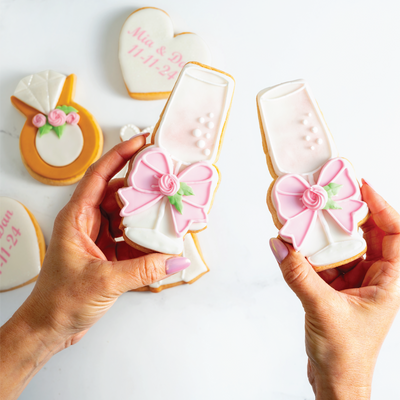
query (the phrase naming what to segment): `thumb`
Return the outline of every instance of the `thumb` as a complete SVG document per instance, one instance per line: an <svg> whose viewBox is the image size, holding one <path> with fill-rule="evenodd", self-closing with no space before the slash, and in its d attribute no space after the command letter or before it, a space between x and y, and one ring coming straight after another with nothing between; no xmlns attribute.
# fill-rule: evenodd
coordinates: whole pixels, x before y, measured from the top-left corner
<svg viewBox="0 0 400 400"><path fill-rule="evenodd" d="M118 274L121 279L121 288L124 292L142 287L156 282L185 269L190 266L190 261L188 258L180 257L171 257L171 255L157 253L153 253L133 259L114 262L114 269Z"/></svg>
<svg viewBox="0 0 400 400"><path fill-rule="evenodd" d="M269 243L272 251L275 257L278 262L285 280L288 285L301 301L304 307L308 304L315 304L315 302L320 302L322 297L326 296L331 288L319 276L308 261L300 252L296 252L291 245L287 244L276 238L272 238Z"/></svg>

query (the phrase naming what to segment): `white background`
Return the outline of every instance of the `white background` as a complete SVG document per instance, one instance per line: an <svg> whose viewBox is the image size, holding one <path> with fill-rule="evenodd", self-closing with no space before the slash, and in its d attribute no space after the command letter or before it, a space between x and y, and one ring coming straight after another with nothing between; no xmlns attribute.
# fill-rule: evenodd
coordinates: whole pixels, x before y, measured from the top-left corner
<svg viewBox="0 0 400 400"><path fill-rule="evenodd" d="M197 1L179 0L144 2L113 0L106 1L0 0L0 63L1 195L10 196L24 203L38 219L48 244L55 215L69 199L75 187L50 187L35 181L24 168L19 155L18 138L25 120L8 101L19 80L29 74L49 69L67 74L75 73L78 79L75 100L96 117L104 132L106 150L118 142L118 131L123 124L133 123L142 128L156 123L165 101L139 102L128 97L120 73L117 56L119 31L127 16L138 7L153 6L164 9L171 16L177 32L192 31L200 35L209 45L213 58L212 65L233 75L237 85L224 145L218 165L222 174L222 182L211 211L209 228L198 236L211 272L194 284L167 290L159 294L129 293L122 296L113 307L89 332L79 344L54 356L32 381L20 398L32 400L135 399L262 399L289 400L312 399L313 394L307 380L302 307L285 283L268 246L268 239L278 234L264 200L270 180L262 147L257 118L255 96L262 88L302 77L309 81L341 154L352 162L359 178L364 177L394 206L400 211L399 165L400 133L400 104L399 1L280 1L266 0L242 2L206 0ZM373 399L399 400L400 317L397 317L380 353L373 382ZM1 323L6 321L30 293L33 285L1 294Z"/></svg>

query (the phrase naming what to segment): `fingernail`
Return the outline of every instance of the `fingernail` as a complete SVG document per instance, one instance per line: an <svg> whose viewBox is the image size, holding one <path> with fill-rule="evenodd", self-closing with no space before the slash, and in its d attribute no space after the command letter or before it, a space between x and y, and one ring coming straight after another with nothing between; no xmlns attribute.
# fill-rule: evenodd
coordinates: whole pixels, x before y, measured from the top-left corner
<svg viewBox="0 0 400 400"><path fill-rule="evenodd" d="M148 132L144 133L140 133L132 136L129 140L131 140L140 136L144 136L142 137L146 138L151 134Z"/></svg>
<svg viewBox="0 0 400 400"><path fill-rule="evenodd" d="M375 189L366 179L362 178L362 180L363 184L367 184L369 186L375 191L377 191Z"/></svg>
<svg viewBox="0 0 400 400"><path fill-rule="evenodd" d="M176 273L185 269L190 266L191 263L189 259L184 257L174 257L168 259L165 264L165 270L167 275L175 274Z"/></svg>
<svg viewBox="0 0 400 400"><path fill-rule="evenodd" d="M276 238L272 238L269 242L271 250L272 250L273 254L278 262L279 263L280 263L285 259L289 252L287 248L280 240Z"/></svg>

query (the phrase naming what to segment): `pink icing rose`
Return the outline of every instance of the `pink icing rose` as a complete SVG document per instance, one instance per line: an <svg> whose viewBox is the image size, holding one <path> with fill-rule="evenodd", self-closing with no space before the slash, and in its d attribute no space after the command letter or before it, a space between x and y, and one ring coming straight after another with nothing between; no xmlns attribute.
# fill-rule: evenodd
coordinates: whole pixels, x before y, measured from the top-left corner
<svg viewBox="0 0 400 400"><path fill-rule="evenodd" d="M324 208L328 199L328 194L322 186L317 185L313 185L303 193L302 200L305 207L312 210L319 210Z"/></svg>
<svg viewBox="0 0 400 400"><path fill-rule="evenodd" d="M67 115L66 120L66 122L69 124L73 125L77 125L80 119L80 116L75 112L71 112Z"/></svg>
<svg viewBox="0 0 400 400"><path fill-rule="evenodd" d="M33 125L38 128L39 128L45 125L46 121L46 117L42 114L37 114L33 117L32 121Z"/></svg>
<svg viewBox="0 0 400 400"><path fill-rule="evenodd" d="M51 111L50 111L48 115L48 120L49 124L55 127L57 127L63 125L66 121L66 116L65 112L59 109L55 109Z"/></svg>
<svg viewBox="0 0 400 400"><path fill-rule="evenodd" d="M161 193L166 196L172 196L176 194L180 188L180 184L178 179L175 175L171 174L163 174L159 180L159 188Z"/></svg>

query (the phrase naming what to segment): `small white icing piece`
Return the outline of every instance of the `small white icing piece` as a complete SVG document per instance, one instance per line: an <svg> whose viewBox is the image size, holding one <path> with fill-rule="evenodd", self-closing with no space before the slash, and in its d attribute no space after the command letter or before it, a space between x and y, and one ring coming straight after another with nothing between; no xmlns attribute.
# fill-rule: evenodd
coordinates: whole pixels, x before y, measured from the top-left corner
<svg viewBox="0 0 400 400"><path fill-rule="evenodd" d="M319 138L316 140L317 144L321 145L323 142L324 141L320 138Z"/></svg>
<svg viewBox="0 0 400 400"><path fill-rule="evenodd" d="M68 165L75 161L79 156L82 151L84 142L83 135L79 125L66 124L64 131L60 138L56 134L53 129L40 137L38 130L35 141L36 148L43 161L52 166L61 167Z"/></svg>
<svg viewBox="0 0 400 400"><path fill-rule="evenodd" d="M160 286L172 284L180 282L188 283L196 279L208 271L208 268L201 257L198 249L195 244L194 239L194 234L189 234L185 236L182 256L188 258L191 262L190 266L186 269L178 273L168 277L158 282L156 282L150 285L149 284L150 288L159 288Z"/></svg>
<svg viewBox="0 0 400 400"><path fill-rule="evenodd" d="M206 159L202 151L198 152L198 146L188 134L181 135L181 131L189 133L198 126L199 117L206 122L203 116L209 114L212 109L214 115L212 128L208 128L210 136L207 145L211 152L207 159L212 163L217 157L222 130L227 116L233 94L234 82L228 75L190 63L183 68L161 118L155 137L155 145L166 149L174 159L179 160L186 165ZM183 111L185 117L181 118Z"/></svg>
<svg viewBox="0 0 400 400"><path fill-rule="evenodd" d="M308 123L308 121L309 120L305 119L301 122L305 125L309 124Z"/></svg>
<svg viewBox="0 0 400 400"><path fill-rule="evenodd" d="M310 113L307 114L310 118L312 115L311 111Z"/></svg>
<svg viewBox="0 0 400 400"><path fill-rule="evenodd" d="M211 138L211 134L210 133L206 133L205 136L206 140L207 139Z"/></svg>
<svg viewBox="0 0 400 400"><path fill-rule="evenodd" d="M337 157L337 150L323 117L307 83L303 80L296 80L262 90L257 96L257 101L263 129L268 149L268 153L271 159L274 171L279 176L289 173L310 174L315 172L331 158ZM323 142L311 158L309 149L304 145L304 129L299 122L305 114L312 113L312 127L316 127Z"/></svg>
<svg viewBox="0 0 400 400"><path fill-rule="evenodd" d="M315 150L315 147L313 146L310 147L311 150Z"/></svg>
<svg viewBox="0 0 400 400"><path fill-rule="evenodd" d="M168 92L172 90L182 68L188 61L195 61L209 65L211 61L211 57L208 47L200 37L193 33L183 33L175 36L171 19L165 11L155 8L142 8L132 13L127 19L122 27L119 39L119 60L123 77L129 93L153 93Z"/></svg>
<svg viewBox="0 0 400 400"><path fill-rule="evenodd" d="M199 120L200 123L204 123L205 122L205 118L204 117L200 117Z"/></svg>
<svg viewBox="0 0 400 400"><path fill-rule="evenodd" d="M305 138L306 141L310 141L311 139L311 138L308 134Z"/></svg>
<svg viewBox="0 0 400 400"><path fill-rule="evenodd" d="M30 75L24 78L19 82L15 91L14 96L23 102L41 112L47 115L51 110L55 109L63 88L67 76L54 71L48 70L42 72Z"/></svg>
<svg viewBox="0 0 400 400"><path fill-rule="evenodd" d="M193 136L198 137L200 137L202 133L200 129L197 128L192 131Z"/></svg>
<svg viewBox="0 0 400 400"><path fill-rule="evenodd" d="M146 133L147 132L151 134L146 138L146 144L150 144L151 140L151 138L154 128L154 126L150 126L145 128L146 129L140 130L136 125L132 124L128 124L124 126L123 126L120 131L120 137L121 141L125 141L129 140L132 136L142 133ZM121 171L116 174L113 178L113 179L118 178L124 178L128 170L128 162Z"/></svg>
<svg viewBox="0 0 400 400"><path fill-rule="evenodd" d="M31 218L22 204L10 198L4 197L0 197L0 291L8 290L24 284L35 278L39 273L41 265L40 249L37 234Z"/></svg>
<svg viewBox="0 0 400 400"><path fill-rule="evenodd" d="M203 140L198 140L200 141L197 141L196 145L198 146L196 147L203 148L205 147L205 141Z"/></svg>
<svg viewBox="0 0 400 400"><path fill-rule="evenodd" d="M212 129L214 127L214 123L210 121L210 122L207 123L207 127L210 129Z"/></svg>
<svg viewBox="0 0 400 400"><path fill-rule="evenodd" d="M318 132L318 128L314 126L314 127L311 128L311 130L313 133L317 133Z"/></svg>
<svg viewBox="0 0 400 400"><path fill-rule="evenodd" d="M211 112L208 114L209 118L213 118L214 117L214 113Z"/></svg>
<svg viewBox="0 0 400 400"><path fill-rule="evenodd" d="M204 155L209 156L211 153L210 149L204 149L203 151Z"/></svg>

